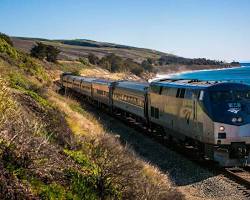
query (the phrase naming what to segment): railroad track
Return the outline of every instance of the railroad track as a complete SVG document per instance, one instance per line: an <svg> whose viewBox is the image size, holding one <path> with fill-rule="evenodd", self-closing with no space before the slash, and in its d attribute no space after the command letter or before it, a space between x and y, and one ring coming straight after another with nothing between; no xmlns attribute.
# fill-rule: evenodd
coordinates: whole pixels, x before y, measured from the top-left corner
<svg viewBox="0 0 250 200"><path fill-rule="evenodd" d="M248 166L244 167L239 167L225 168L224 171L224 175L229 178L234 180L237 184L231 183L234 184L244 195L245 196L250 199L250 167Z"/></svg>
<svg viewBox="0 0 250 200"><path fill-rule="evenodd" d="M169 144L168 141L163 139L161 134L161 130L155 129L150 130L143 122L139 122L130 116L125 116L121 113L110 113L108 110L102 109L106 114L117 119L127 125L131 128L146 136L151 138L170 149L171 149L182 155L195 162L201 166L209 170L217 170L221 174L222 174L229 179L231 184L235 186L239 190L240 190L247 199L250 199L250 165L243 168L239 167L226 168L222 168L217 165L213 162L208 160L201 159L201 157L192 148L188 147L182 148L184 147L177 144ZM86 101L81 98L79 98L79 94L73 91L69 92L81 102L85 104L90 105L95 108L92 103ZM95 111L99 112L99 109ZM123 142L125 141L120 141Z"/></svg>

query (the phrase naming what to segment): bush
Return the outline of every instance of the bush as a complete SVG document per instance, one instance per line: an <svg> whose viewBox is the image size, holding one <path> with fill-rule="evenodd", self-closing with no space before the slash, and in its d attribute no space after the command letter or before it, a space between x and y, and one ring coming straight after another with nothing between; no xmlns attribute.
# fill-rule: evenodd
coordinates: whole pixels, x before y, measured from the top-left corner
<svg viewBox="0 0 250 200"><path fill-rule="evenodd" d="M16 109L17 107L15 103L12 99L10 95L9 88L8 90L7 83L2 79L0 79L0 131L3 125L4 127L4 122L9 121L9 117L13 117L13 113Z"/></svg>
<svg viewBox="0 0 250 200"><path fill-rule="evenodd" d="M153 70L153 66L151 60L150 61L148 60L144 60L141 64L141 66L145 71L152 72Z"/></svg>
<svg viewBox="0 0 250 200"><path fill-rule="evenodd" d="M80 62L84 65L89 65L89 60L87 58L81 57L83 58L79 58L79 62Z"/></svg>
<svg viewBox="0 0 250 200"><path fill-rule="evenodd" d="M57 60L57 58L60 52L60 50L55 47L51 45L48 45L46 49L46 60L50 62L54 62L54 64Z"/></svg>
<svg viewBox="0 0 250 200"><path fill-rule="evenodd" d="M16 49L12 47L9 43L4 40L5 39L0 38L0 53L5 53L11 57L12 58L13 58L17 59L19 55Z"/></svg>
<svg viewBox="0 0 250 200"><path fill-rule="evenodd" d="M57 60L57 58L60 52L60 50L55 47L51 45L46 45L40 42L39 42L31 49L30 54L32 56L39 59L44 59L45 57L47 61L52 62L56 62Z"/></svg>
<svg viewBox="0 0 250 200"><path fill-rule="evenodd" d="M31 89L32 85L32 83L25 77L20 73L14 72L10 74L9 77L10 82L10 86L17 89L23 88L27 90Z"/></svg>
<svg viewBox="0 0 250 200"><path fill-rule="evenodd" d="M88 56L89 63L94 64L92 65L97 65L99 61L99 58L93 54L91 52Z"/></svg>
<svg viewBox="0 0 250 200"><path fill-rule="evenodd" d="M13 43L9 36L3 33L0 33L0 39L2 39L6 41L9 45L13 47Z"/></svg>
<svg viewBox="0 0 250 200"><path fill-rule="evenodd" d="M38 42L37 45L32 48L30 52L30 55L37 58L42 60L43 59L46 57L46 50L47 46L44 44L40 42Z"/></svg>
<svg viewBox="0 0 250 200"><path fill-rule="evenodd" d="M143 72L143 68L137 63L135 62L131 59L127 59L125 60L118 56L114 54L109 54L101 59L99 63L102 67L110 71L111 72L120 72L129 71L137 75L139 75Z"/></svg>
<svg viewBox="0 0 250 200"><path fill-rule="evenodd" d="M198 58L192 59L186 58L175 56L167 55L169 56L161 56L158 61L159 64L162 65L175 64L192 65L223 65L226 64L221 61L211 60L203 58Z"/></svg>

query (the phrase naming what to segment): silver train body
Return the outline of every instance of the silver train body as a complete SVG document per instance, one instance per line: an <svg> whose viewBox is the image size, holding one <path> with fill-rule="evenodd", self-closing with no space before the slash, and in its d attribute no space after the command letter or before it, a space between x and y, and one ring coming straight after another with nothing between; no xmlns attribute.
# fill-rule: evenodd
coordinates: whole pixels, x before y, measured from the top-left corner
<svg viewBox="0 0 250 200"><path fill-rule="evenodd" d="M160 80L149 83L144 83L129 81L112 81L76 76L66 73L61 75L61 83L63 88L68 89L68 88L86 96L87 98L101 106L106 106L113 112L121 111L130 114L136 118L145 122L149 127L154 126L162 127L163 133L163 138L167 138L196 148L206 157L217 162L222 166L235 166L246 165L250 163L250 158L249 154L250 148L250 86L241 83L223 82L207 82L195 80Z"/></svg>

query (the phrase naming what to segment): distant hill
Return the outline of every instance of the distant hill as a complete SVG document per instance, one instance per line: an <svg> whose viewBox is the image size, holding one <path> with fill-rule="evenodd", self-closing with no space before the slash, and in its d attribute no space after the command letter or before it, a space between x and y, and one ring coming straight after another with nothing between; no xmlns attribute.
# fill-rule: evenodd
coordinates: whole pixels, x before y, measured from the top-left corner
<svg viewBox="0 0 250 200"><path fill-rule="evenodd" d="M38 41L58 47L61 51L60 56L59 54L59 59L64 60L75 60L81 57L87 56L90 52L100 57L113 53L123 58L130 58L139 63L148 58L158 59L162 56L169 56L176 57L175 55L169 54L154 50L144 48L140 48L123 45L116 44L103 42L99 42L90 40L83 39L69 40L51 40L39 38L12 37L13 42L15 47L25 51L29 52L33 45Z"/></svg>
<svg viewBox="0 0 250 200"><path fill-rule="evenodd" d="M134 47L130 46L90 40L84 39L65 40L61 39L55 40L51 40L40 38L33 38L15 37L11 37L12 40L15 47L29 53L31 48L37 43L35 42L41 42L48 45L52 45L60 49L59 59L63 61L73 61L77 60L82 57L87 57L91 53L101 58L110 54L114 54L124 59L131 59L139 64L146 60L150 58L155 73L172 73L177 72L197 70L208 69L215 69L228 67L233 66L239 66L239 62L227 63L221 61L211 60L203 58L186 58L150 49Z"/></svg>

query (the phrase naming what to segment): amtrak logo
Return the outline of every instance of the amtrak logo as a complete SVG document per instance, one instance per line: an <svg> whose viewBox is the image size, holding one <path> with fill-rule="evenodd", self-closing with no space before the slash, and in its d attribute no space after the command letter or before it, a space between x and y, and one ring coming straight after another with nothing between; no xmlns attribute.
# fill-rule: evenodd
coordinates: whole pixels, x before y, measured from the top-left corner
<svg viewBox="0 0 250 200"><path fill-rule="evenodd" d="M238 108L230 108L228 111L233 113L236 114L242 109Z"/></svg>
<svg viewBox="0 0 250 200"><path fill-rule="evenodd" d="M229 107L228 112L233 112L231 113L237 114L241 109L241 104L239 103L229 103L228 105Z"/></svg>

